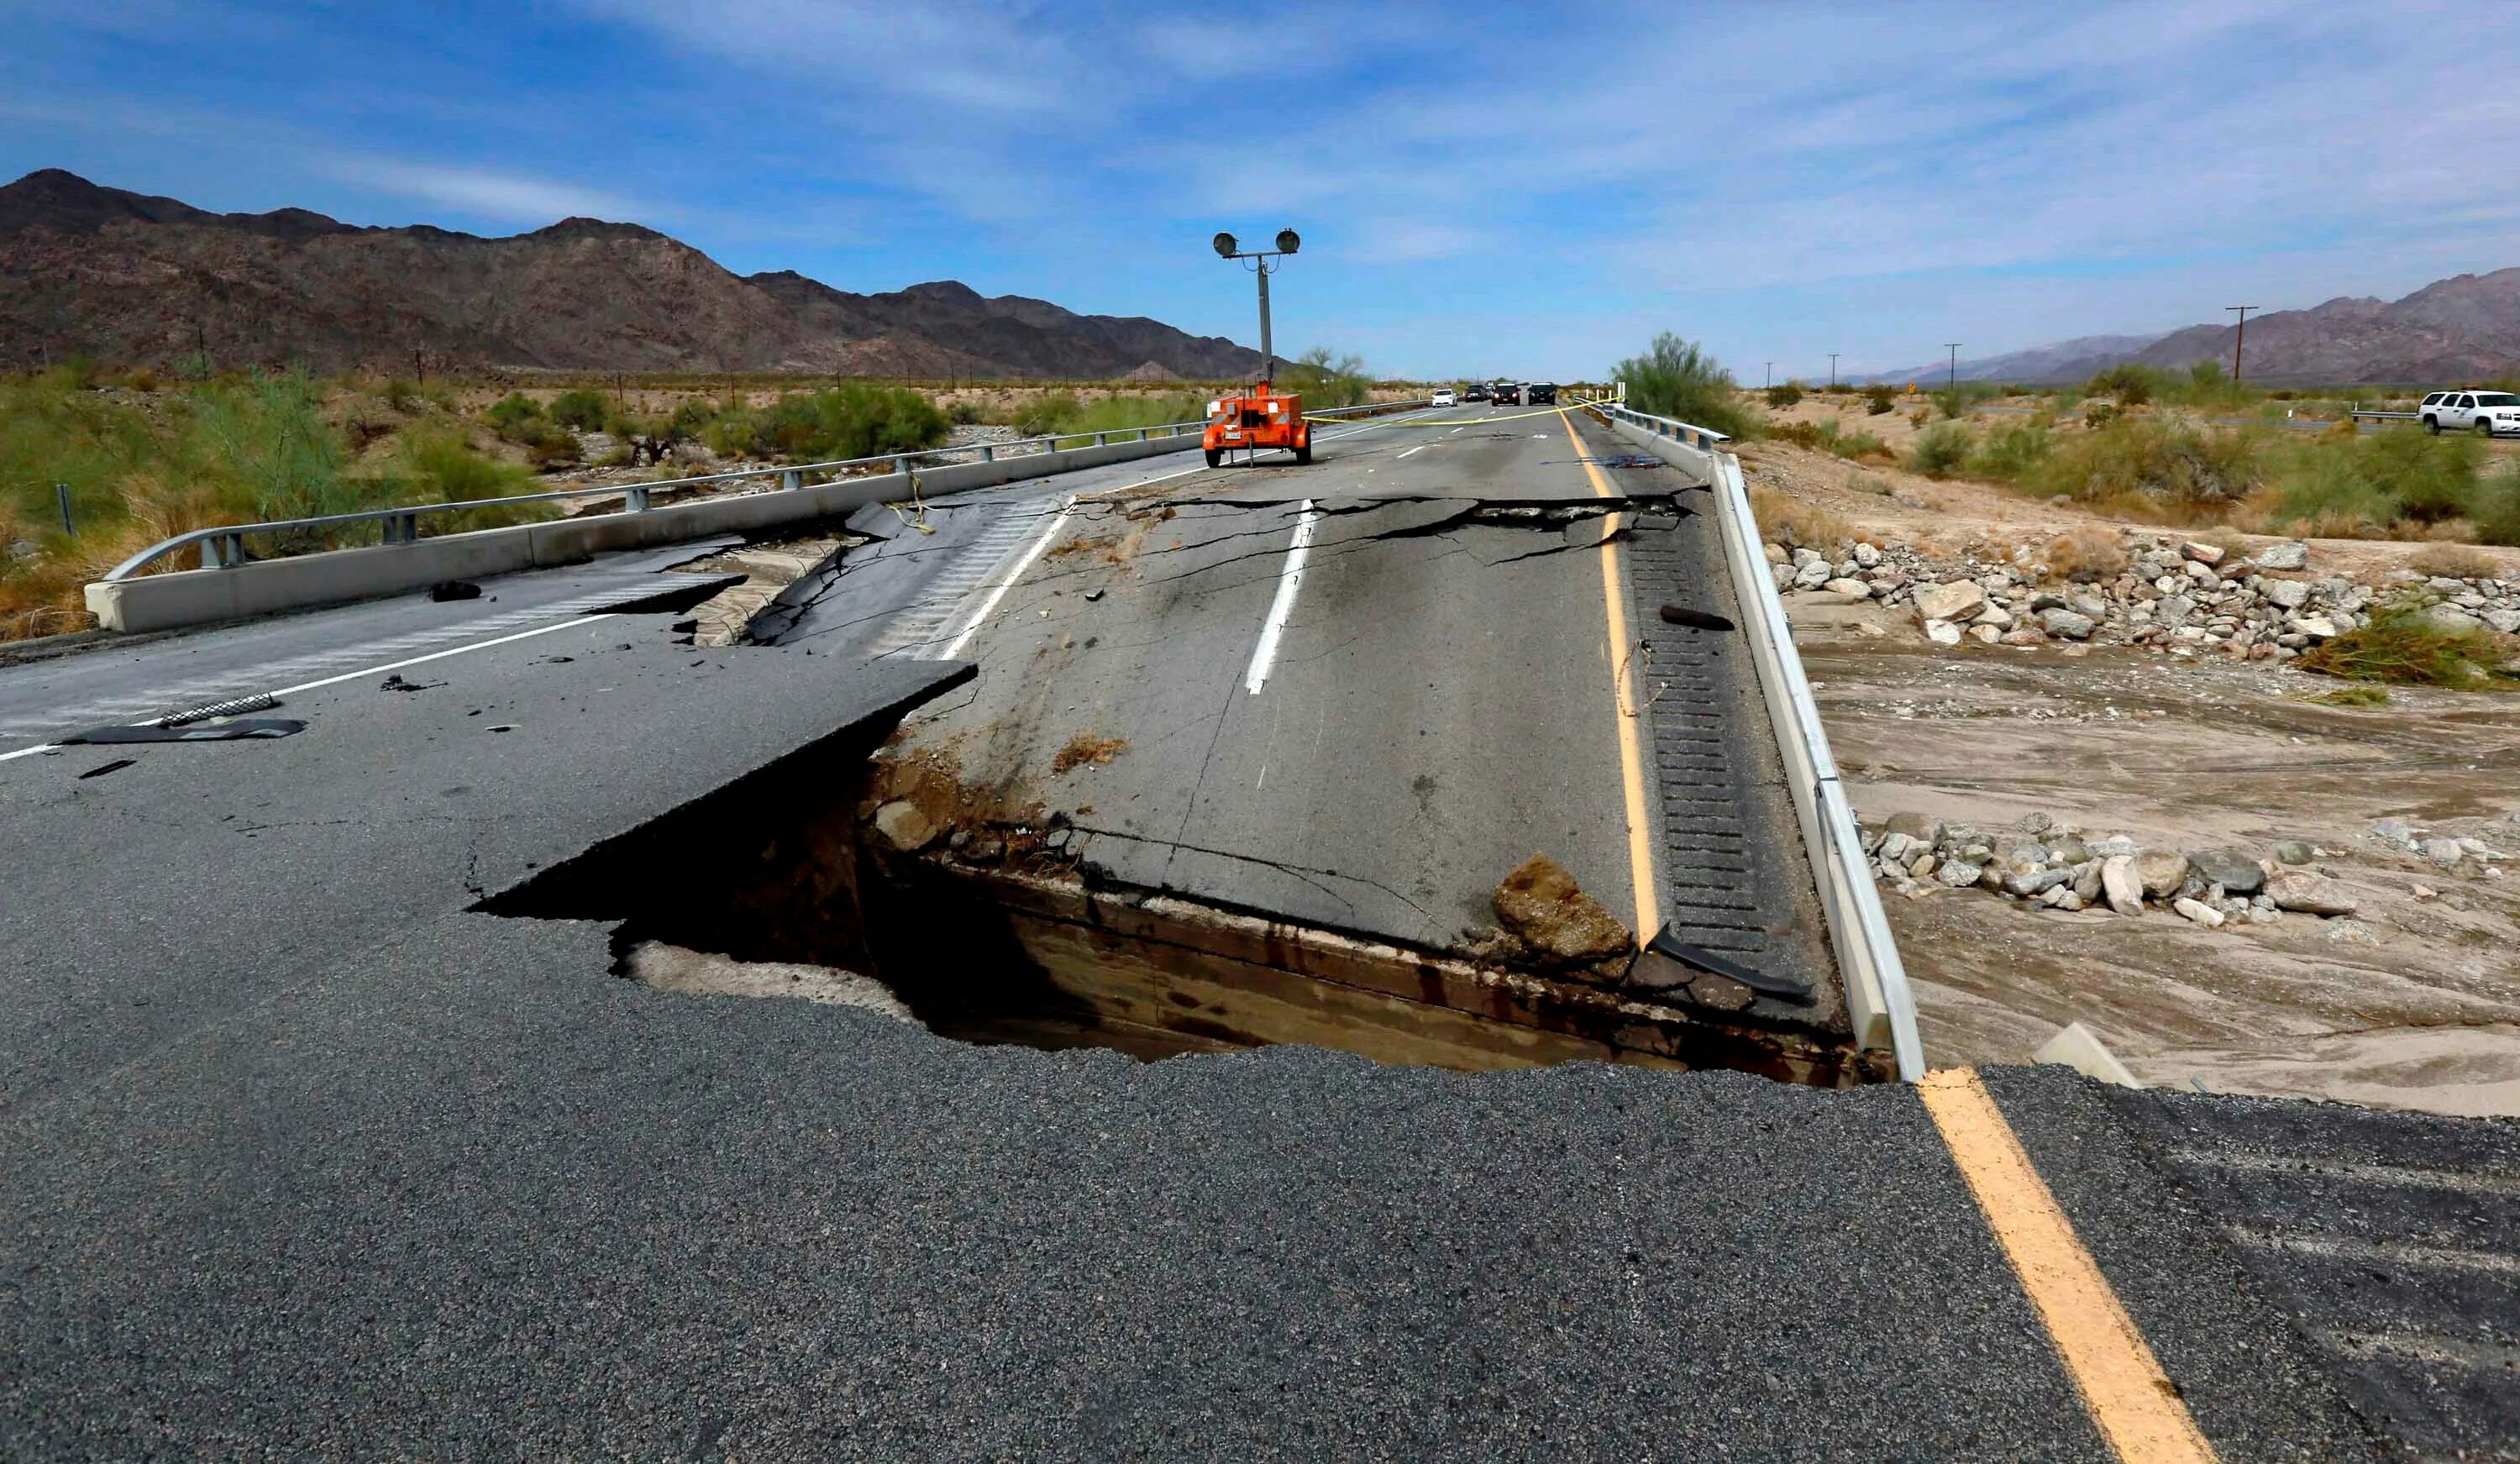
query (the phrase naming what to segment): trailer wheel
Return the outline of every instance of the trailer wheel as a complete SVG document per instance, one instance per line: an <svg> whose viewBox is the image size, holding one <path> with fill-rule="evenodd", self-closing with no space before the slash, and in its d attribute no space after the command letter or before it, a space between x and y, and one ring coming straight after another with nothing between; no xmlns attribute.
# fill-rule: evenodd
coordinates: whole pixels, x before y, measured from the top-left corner
<svg viewBox="0 0 2520 1464"><path fill-rule="evenodd" d="M1312 461L1312 450L1309 437L1303 444L1296 448L1294 455L1296 464L1300 466L1309 465Z"/></svg>
<svg viewBox="0 0 2520 1464"><path fill-rule="evenodd" d="M1207 467L1214 468L1219 466L1223 455L1220 449L1205 449L1203 454Z"/></svg>

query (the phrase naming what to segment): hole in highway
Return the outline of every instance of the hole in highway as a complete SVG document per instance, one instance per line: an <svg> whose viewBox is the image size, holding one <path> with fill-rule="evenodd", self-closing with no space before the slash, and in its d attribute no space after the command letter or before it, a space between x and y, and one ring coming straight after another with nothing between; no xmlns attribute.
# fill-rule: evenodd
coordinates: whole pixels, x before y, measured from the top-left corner
<svg viewBox="0 0 2520 1464"><path fill-rule="evenodd" d="M1877 1062L1824 1032L1758 1021L1756 1014L1644 1000L1593 975L1420 950L1110 882L1090 858L1093 836L1034 808L1010 807L925 753L899 755L878 743L884 728L838 734L482 902L476 909L511 916L612 921L617 975L673 990L740 996L783 996L905 1013L941 1037L977 1043L1109 1048L1145 1060L1293 1043L1340 1049L1381 1061L1483 1071L1586 1059L1677 1068L1721 1067L1827 1087L1876 1079Z"/></svg>

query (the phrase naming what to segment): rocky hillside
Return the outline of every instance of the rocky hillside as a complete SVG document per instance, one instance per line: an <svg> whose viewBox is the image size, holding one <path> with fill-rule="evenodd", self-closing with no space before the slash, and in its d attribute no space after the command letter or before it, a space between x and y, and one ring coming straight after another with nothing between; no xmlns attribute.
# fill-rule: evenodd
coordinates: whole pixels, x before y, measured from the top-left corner
<svg viewBox="0 0 2520 1464"><path fill-rule="evenodd" d="M102 187L61 170L43 170L0 189L0 363L15 365L80 352L111 363L170 363L205 347L216 364L300 362L317 370L406 369L417 351L437 367L533 367L593 370L801 371L918 377L1230 378L1257 369L1258 354L1221 337L1195 337L1147 318L1085 316L1019 295L985 298L959 283L938 282L879 295L844 292L788 271L740 278L682 242L635 225L572 218L530 233L493 240L427 227L360 228L296 208L262 214L214 214L174 200Z"/></svg>
<svg viewBox="0 0 2520 1464"><path fill-rule="evenodd" d="M2520 374L2520 267L2438 281L2397 301L2341 297L2308 309L2271 312L2248 321L2243 365L2247 378L2260 383L2327 384L2377 383L2447 385ZM2159 336L2093 336L1958 364L1960 379L2036 383L2080 381L2104 369L2127 362L2182 370L2198 362L2231 363L2235 329L2228 323L2199 325ZM1934 382L1944 378L1948 364L1936 363L1853 379Z"/></svg>

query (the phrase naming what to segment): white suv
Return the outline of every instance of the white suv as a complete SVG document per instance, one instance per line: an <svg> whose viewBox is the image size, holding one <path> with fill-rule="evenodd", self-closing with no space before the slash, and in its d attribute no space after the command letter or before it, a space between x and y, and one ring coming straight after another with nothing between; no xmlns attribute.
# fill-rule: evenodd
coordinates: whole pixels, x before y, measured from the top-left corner
<svg viewBox="0 0 2520 1464"><path fill-rule="evenodd" d="M2490 435L2504 434L2520 435L2520 397L2506 391L2440 391L2424 397L2417 412L2425 429L2436 434L2446 428L2470 429Z"/></svg>

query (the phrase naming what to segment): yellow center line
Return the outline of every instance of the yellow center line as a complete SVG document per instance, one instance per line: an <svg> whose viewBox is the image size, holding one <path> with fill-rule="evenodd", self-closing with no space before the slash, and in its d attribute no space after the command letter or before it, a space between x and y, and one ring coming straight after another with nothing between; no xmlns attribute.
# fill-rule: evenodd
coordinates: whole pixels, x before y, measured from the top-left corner
<svg viewBox="0 0 2520 1464"><path fill-rule="evenodd" d="M2093 1419L2118 1458L2137 1464L2209 1464L2218 1457L2180 1396L1973 1070L1955 1069L1930 1073L1919 1082L1919 1094Z"/></svg>
<svg viewBox="0 0 2520 1464"><path fill-rule="evenodd" d="M1653 846L1643 773L1643 764L1638 732L1639 707L1630 683L1632 652L1617 548L1620 515L1614 512L1605 517L1600 558L1630 846L1631 871L1639 943L1649 940L1659 928L1659 900L1654 872ZM1557 412L1574 451L1598 497L1612 498L1617 496L1587 454L1564 408Z"/></svg>

